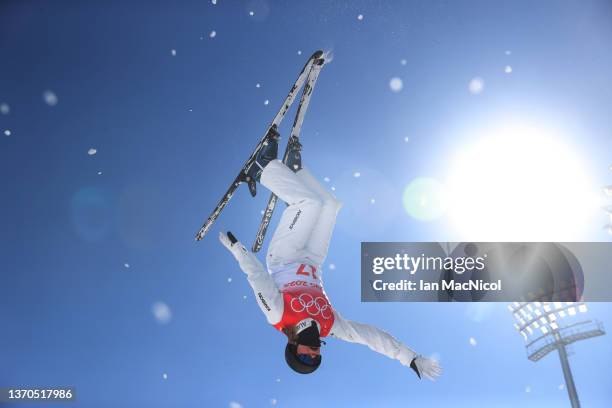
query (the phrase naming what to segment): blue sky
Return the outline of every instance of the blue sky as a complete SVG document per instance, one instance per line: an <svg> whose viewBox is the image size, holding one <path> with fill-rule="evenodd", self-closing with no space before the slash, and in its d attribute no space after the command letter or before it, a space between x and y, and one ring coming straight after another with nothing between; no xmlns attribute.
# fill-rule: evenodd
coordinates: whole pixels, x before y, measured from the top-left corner
<svg viewBox="0 0 612 408"><path fill-rule="evenodd" d="M555 407L568 405L558 360L553 354L535 365L526 359L521 337L514 331L512 317L503 304L467 305L460 304L360 303L359 250L361 241L439 241L458 237L444 217L426 223L408 216L402 206L402 190L416 177L444 178L450 156L473 138L470 130L508 116L541 120L567 130L598 185L610 184L612 105L612 6L608 1L308 2L201 0L172 3L157 1L53 2L5 1L0 4L0 103L8 104L9 114L0 114L0 148L0 170L2 174L0 321L0 385L75 385L80 406L183 407L226 406L233 400L245 407L287 406L440 406ZM332 50L335 59L321 73L303 129L304 161L318 177L327 177L345 206L340 214L324 274L325 287L334 306L346 317L379 325L424 354L438 353L446 373L436 384L417 381L410 370L363 347L330 340L324 352L325 362L315 376L300 376L287 370L282 355L284 338L267 325L239 268L214 237L220 229L231 229L241 240L251 243L267 194L251 199L245 188L238 192L205 240L195 244L193 237L263 132L307 57L316 49ZM574 344L571 362L582 403L591 408L611 405L612 345L607 336ZM612 328L612 305L590 304L590 315ZM161 325L150 312L155 301L168 304L173 318ZM589 240L610 240L600 226L607 221L602 211ZM471 79L483 78L484 91L476 96L467 90ZM403 80L403 90L392 93L388 83L394 76ZM58 102L51 107L42 96L52 90Z"/></svg>

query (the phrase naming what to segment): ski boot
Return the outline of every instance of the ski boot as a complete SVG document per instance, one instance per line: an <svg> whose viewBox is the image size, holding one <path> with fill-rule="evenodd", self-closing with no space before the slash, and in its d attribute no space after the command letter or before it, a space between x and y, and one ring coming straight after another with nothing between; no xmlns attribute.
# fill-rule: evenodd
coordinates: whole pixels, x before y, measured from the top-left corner
<svg viewBox="0 0 612 408"><path fill-rule="evenodd" d="M301 152L302 146L297 137L293 136L289 139L286 155L285 162L286 166L292 170L293 172L297 172L302 169Z"/></svg>
<svg viewBox="0 0 612 408"><path fill-rule="evenodd" d="M277 158L278 152L278 142L280 138L280 135L277 130L277 126L272 126L269 131L263 144L263 145L257 154L255 159L247 171L244 177L244 181L247 182L250 194L254 197L256 196L256 183L260 181L261 174L266 165Z"/></svg>

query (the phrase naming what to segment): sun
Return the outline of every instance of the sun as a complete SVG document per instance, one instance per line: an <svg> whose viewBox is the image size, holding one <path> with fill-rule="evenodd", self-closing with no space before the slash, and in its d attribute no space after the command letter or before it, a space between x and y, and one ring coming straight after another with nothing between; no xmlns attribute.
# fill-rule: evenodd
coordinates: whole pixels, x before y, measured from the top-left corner
<svg viewBox="0 0 612 408"><path fill-rule="evenodd" d="M569 145L561 133L536 125L511 123L483 132L476 143L461 150L451 162L447 184L448 202L447 215L451 226L461 239L480 241L569 241L583 240L587 237L600 204L597 195L598 188L587 172L584 163L576 152L575 147Z"/></svg>

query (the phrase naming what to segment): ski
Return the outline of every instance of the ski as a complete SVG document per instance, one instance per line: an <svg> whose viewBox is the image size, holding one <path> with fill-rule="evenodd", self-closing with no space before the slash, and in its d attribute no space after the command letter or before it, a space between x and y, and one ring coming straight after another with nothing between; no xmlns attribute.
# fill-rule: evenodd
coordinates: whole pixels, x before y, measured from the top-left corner
<svg viewBox="0 0 612 408"><path fill-rule="evenodd" d="M298 92L306 80L314 63L320 60L323 55L323 51L317 51L311 56L302 69L296 81L290 90L281 107L268 127L264 135L258 143L238 174L211 214L204 223L194 238L198 241L202 240L222 211L228 203L239 186L245 179L248 170L253 163L257 155L262 148L272 132L276 132L278 127L289 109L293 103Z"/></svg>
<svg viewBox="0 0 612 408"><path fill-rule="evenodd" d="M325 62L324 58L319 58L313 65L310 71L305 85L302 94L292 128L290 137L287 144L282 163L286 163L287 161L292 143L299 143L299 138L304 117L309 105L311 95L321 70ZM262 247L269 224L276 206L278 197L273 193L271 193L265 210L254 242L251 248L252 252L258 252Z"/></svg>

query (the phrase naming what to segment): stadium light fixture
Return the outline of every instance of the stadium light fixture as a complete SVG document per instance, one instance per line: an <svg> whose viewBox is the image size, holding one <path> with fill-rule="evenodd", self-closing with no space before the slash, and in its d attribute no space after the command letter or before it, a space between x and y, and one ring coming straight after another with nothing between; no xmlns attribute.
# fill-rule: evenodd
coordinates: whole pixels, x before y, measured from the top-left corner
<svg viewBox="0 0 612 408"><path fill-rule="evenodd" d="M603 326L600 322L583 318L589 309L584 302L515 302L507 306L517 322L513 326L523 337L525 341L528 359L535 363L551 352L557 350L560 358L568 394L572 408L579 408L580 404L569 363L566 347L572 343L605 334Z"/></svg>

